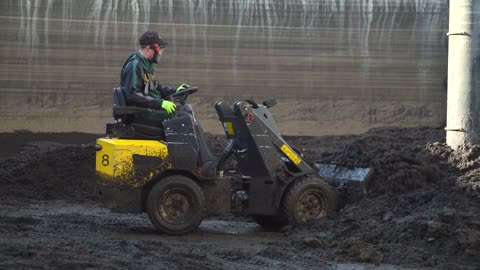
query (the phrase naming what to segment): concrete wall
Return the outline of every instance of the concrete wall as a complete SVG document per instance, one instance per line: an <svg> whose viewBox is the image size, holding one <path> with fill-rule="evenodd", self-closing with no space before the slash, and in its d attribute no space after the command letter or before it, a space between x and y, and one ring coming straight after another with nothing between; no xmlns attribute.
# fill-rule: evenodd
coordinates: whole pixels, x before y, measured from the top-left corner
<svg viewBox="0 0 480 270"><path fill-rule="evenodd" d="M447 44L446 33L448 29L448 0L150 0L1 0L0 5L0 131L14 130L103 132L105 123L111 119L111 89L119 83L119 71L124 58L137 48L137 37L147 29L156 30L171 43L156 72L163 84L174 86L184 82L200 87L200 91L189 100L197 109L206 130L222 132L213 108L214 101L250 98L260 101L266 97L275 97L279 104L272 109L282 133L308 135L358 133L378 126L444 126L446 105Z"/></svg>

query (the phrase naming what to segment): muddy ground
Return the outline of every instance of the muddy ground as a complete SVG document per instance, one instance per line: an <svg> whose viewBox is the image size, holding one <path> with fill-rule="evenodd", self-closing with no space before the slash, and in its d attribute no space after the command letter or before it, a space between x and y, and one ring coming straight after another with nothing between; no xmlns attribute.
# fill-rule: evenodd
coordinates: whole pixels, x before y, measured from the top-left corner
<svg viewBox="0 0 480 270"><path fill-rule="evenodd" d="M330 182L338 197L338 210L335 216L308 226L286 227L279 231L267 231L245 218L226 216L206 219L197 231L186 235L172 237L157 233L146 215L120 214L112 213L98 204L93 196L94 172L94 134L38 134L25 131L0 134L1 147L0 162L0 269L438 269L480 269L480 146L472 145L453 152L445 143L445 133L442 129L419 128L414 129L384 128L353 136L286 137L287 142L303 152L307 161L366 167L372 168L363 185L356 183ZM220 136L208 135L214 153L221 151L225 140Z"/></svg>

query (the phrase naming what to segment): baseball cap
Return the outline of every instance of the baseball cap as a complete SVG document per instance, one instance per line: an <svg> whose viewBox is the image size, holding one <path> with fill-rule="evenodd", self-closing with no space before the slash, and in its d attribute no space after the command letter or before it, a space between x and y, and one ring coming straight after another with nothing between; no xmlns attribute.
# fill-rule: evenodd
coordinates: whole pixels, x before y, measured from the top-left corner
<svg viewBox="0 0 480 270"><path fill-rule="evenodd" d="M154 31L148 31L144 33L143 33L139 40L140 45L148 45L159 44L160 46L164 46L168 45L168 43L160 37L158 33Z"/></svg>

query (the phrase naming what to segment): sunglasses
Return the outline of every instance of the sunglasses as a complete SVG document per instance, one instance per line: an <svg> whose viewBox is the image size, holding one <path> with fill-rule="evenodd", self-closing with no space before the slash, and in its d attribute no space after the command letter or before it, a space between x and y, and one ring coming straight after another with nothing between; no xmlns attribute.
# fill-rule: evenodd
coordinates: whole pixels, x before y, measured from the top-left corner
<svg viewBox="0 0 480 270"><path fill-rule="evenodd" d="M165 47L163 47L159 45L150 45L150 49L155 50L153 51L159 52L165 50Z"/></svg>

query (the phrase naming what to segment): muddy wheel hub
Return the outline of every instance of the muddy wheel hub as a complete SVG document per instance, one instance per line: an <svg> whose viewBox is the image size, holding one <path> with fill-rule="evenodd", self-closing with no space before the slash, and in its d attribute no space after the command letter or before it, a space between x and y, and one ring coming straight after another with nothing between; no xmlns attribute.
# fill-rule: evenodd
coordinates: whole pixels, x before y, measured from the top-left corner
<svg viewBox="0 0 480 270"><path fill-rule="evenodd" d="M297 205L298 214L300 219L304 222L308 222L317 219L326 215L326 210L325 205L326 205L324 201L321 193L314 191L307 191L302 194L299 198Z"/></svg>
<svg viewBox="0 0 480 270"><path fill-rule="evenodd" d="M169 223L174 224L182 224L187 220L190 215L191 211L191 204L187 196L183 192L179 191L169 191L164 194L163 200L160 201L160 208L159 206L160 213L163 219Z"/></svg>

